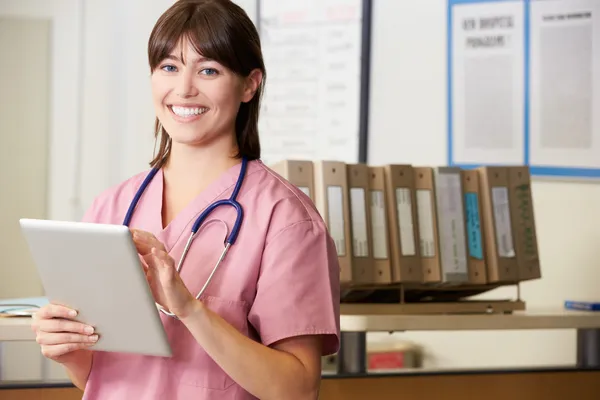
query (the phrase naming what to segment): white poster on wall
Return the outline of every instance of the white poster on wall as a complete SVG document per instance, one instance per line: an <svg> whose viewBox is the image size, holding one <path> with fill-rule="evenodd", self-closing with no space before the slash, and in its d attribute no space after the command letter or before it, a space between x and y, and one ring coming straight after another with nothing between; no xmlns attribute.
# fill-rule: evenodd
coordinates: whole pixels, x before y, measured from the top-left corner
<svg viewBox="0 0 600 400"><path fill-rule="evenodd" d="M600 99L600 82L598 75L600 64L600 0L553 0L551 1L532 1L530 15L531 40L530 63L531 68L530 103L530 162L532 166L540 166L596 168L600 167Z"/></svg>
<svg viewBox="0 0 600 400"><path fill-rule="evenodd" d="M452 163L457 164L522 164L524 160L524 23L524 7L522 2L491 2L476 4L459 4L452 7L451 73L449 77L451 85L451 106Z"/></svg>
<svg viewBox="0 0 600 400"><path fill-rule="evenodd" d="M263 161L268 164L284 159L306 159L311 160L328 159L353 163L358 161L360 106L362 0L261 0L260 5L260 19L261 39L267 72L266 86L259 124Z"/></svg>

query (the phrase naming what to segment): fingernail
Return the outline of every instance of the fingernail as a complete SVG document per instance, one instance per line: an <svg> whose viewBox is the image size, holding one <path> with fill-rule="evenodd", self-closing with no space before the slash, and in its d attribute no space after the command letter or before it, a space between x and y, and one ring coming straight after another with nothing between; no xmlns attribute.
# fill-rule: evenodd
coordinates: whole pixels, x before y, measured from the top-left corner
<svg viewBox="0 0 600 400"><path fill-rule="evenodd" d="M94 328L90 326L86 326L88 327L85 327L85 332L89 334L92 334L94 332Z"/></svg>
<svg viewBox="0 0 600 400"><path fill-rule="evenodd" d="M74 310L70 310L68 314L69 314L70 317L75 317L77 314L78 313Z"/></svg>
<svg viewBox="0 0 600 400"><path fill-rule="evenodd" d="M98 339L98 335L93 335L89 337L89 340L93 342L97 341Z"/></svg>

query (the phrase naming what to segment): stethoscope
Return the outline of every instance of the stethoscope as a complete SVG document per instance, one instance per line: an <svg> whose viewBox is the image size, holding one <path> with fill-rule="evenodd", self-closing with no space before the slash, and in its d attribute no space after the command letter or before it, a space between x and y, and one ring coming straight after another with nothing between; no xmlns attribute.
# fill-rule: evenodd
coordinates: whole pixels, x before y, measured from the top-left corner
<svg viewBox="0 0 600 400"><path fill-rule="evenodd" d="M247 159L243 156L240 172L234 189L229 199L225 199L219 200L209 205L199 216L192 227L190 236L187 242L177 267L177 271L179 274L188 251L201 225L211 212L221 206L230 206L235 208L237 215L232 231L226 239L224 249L212 271L202 288L197 295L195 299L199 299L208 286L216 271L228 252L229 248L233 245L237 238L243 218L243 210L241 206L237 201L237 197L245 176L247 165ZM134 197L130 205L122 225L129 226L136 206L139 200L149 184L158 172L159 168L153 168L146 177ZM170 317L177 318L174 314L166 310L158 304L156 304L159 310Z"/></svg>

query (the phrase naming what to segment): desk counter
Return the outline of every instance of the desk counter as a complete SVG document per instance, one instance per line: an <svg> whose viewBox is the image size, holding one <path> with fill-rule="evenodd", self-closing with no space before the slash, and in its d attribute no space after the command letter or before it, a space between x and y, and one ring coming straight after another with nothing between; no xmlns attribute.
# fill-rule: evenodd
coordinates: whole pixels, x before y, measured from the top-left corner
<svg viewBox="0 0 600 400"><path fill-rule="evenodd" d="M516 311L510 314L500 314L496 313L484 314L451 314L419 315L406 314L400 315L393 313L393 308L378 306L353 304L349 306L342 305L341 330L345 332L402 331L446 331L469 330L513 330L536 329L593 329L600 328L600 313L555 309L557 310L548 310Z"/></svg>
<svg viewBox="0 0 600 400"><path fill-rule="evenodd" d="M0 342L5 341L31 341L35 340L35 335L31 328L31 318L27 317L0 317Z"/></svg>
<svg viewBox="0 0 600 400"><path fill-rule="evenodd" d="M386 307L353 305L349 307L342 306L342 312L340 323L342 332L366 332L421 331L444 330L448 331L467 330L513 330L536 329L600 329L600 312L593 312L562 310L545 310L517 311L511 314L417 315L399 315L386 311ZM23 341L34 340L35 336L30 327L31 319L27 317L11 317L9 318L0 318L0 341Z"/></svg>
<svg viewBox="0 0 600 400"><path fill-rule="evenodd" d="M537 310L519 311L509 314L495 314L399 315L385 310L393 310L392 308L355 305L348 307L342 304L342 313L340 321L342 334L342 342L339 354L339 373L357 374L366 372L366 333L376 331L388 332L399 331L419 331L444 330L451 331L484 330L577 329L577 367L600 367L600 313L557 309L558 310ZM36 339L30 327L31 319L26 317L15 317L13 318L0 318L0 341L27 341Z"/></svg>

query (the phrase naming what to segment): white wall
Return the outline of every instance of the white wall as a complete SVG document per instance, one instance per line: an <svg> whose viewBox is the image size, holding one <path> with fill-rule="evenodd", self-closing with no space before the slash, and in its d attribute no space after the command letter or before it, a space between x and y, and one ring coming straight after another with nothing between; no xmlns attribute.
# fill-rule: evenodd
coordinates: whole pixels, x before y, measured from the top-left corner
<svg viewBox="0 0 600 400"><path fill-rule="evenodd" d="M152 155L154 117L150 94L150 76L147 61L147 42L153 25L162 12L172 4L175 0L155 0L151 1L129 0L125 2L117 0L106 0L101 2L87 0L85 15L85 47L83 127L83 146L81 172L81 214L99 192L147 167Z"/></svg>
<svg viewBox="0 0 600 400"><path fill-rule="evenodd" d="M174 0L86 1L84 33L84 74L82 146L77 215L81 214L99 192L146 167L151 156L153 112L150 100L149 77L146 56L147 39L155 20ZM402 162L425 165L445 164L446 151L446 91L445 48L446 17L444 0L399 1L395 0L374 0L374 18L369 160L373 164ZM522 284L522 296L530 307L560 307L564 298L576 295L600 296L596 282L600 282L600 268L596 268L600 227L594 222L600 215L596 210L600 194L600 186L592 183L545 181L534 182L534 197L544 278L539 281ZM430 333L394 334L391 338L408 338L424 345L431 356L429 365L448 366L501 366L574 363L574 332L520 332ZM514 297L514 290L503 290L486 294L487 297ZM250 14L254 12L253 0L239 1L248 5ZM375 340L391 339L388 335L370 335ZM484 344L475 346L473 338L484 338ZM68 214L70 205L65 201L62 215ZM564 203L570 208L563 212Z"/></svg>

